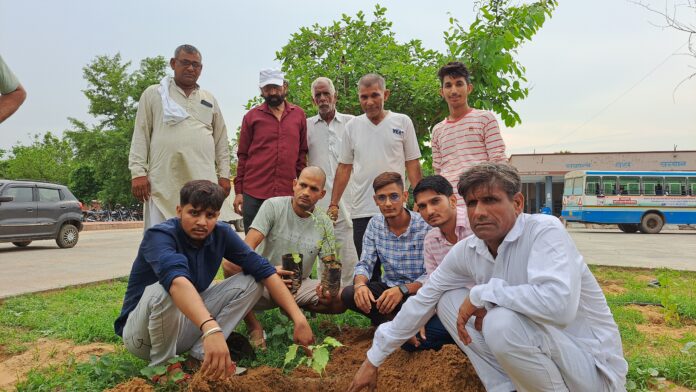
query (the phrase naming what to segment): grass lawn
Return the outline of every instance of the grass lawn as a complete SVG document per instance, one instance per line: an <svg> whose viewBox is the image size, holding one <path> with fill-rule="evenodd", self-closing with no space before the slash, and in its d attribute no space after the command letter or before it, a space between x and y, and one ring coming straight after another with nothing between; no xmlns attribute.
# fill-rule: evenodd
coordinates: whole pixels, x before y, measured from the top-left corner
<svg viewBox="0 0 696 392"><path fill-rule="evenodd" d="M110 282L12 298L0 303L0 362L30 349L39 338L71 341L77 344L103 342L114 344L115 351L82 363L71 358L63 363L36 368L29 372L26 379L15 387L20 391L36 391L59 390L92 391L110 387L138 374L146 364L123 350L119 338L113 334L113 321L119 312L127 281L123 279ZM607 267L591 267L604 290L621 332L625 354L629 364L629 390L657 390L674 384L696 390L696 342L696 313L696 273L665 270L653 270ZM292 329L285 317L277 310L264 313L260 320L267 328L269 350L259 354L255 361L239 364L246 367L262 365L282 367ZM351 312L343 315L333 316L318 315L310 321L319 342L331 325L369 326L368 319ZM654 287L647 285L655 279L660 283Z"/></svg>

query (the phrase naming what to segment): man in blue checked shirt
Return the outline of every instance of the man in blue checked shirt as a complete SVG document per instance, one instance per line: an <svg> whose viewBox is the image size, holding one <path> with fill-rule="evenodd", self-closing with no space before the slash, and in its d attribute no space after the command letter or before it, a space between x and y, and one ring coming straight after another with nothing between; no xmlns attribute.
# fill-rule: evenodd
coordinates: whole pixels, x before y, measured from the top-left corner
<svg viewBox="0 0 696 392"><path fill-rule="evenodd" d="M403 207L408 197L408 192L404 190L402 176L395 172L386 172L377 176L373 182L374 200L382 214L372 217L368 224L363 240L363 248L360 260L356 266L353 285L345 287L341 294L341 299L346 308L365 314L377 326L392 319L409 296L416 293L426 278L423 254L424 237L431 227L419 215ZM385 271L380 281L370 281L374 266L379 258Z"/></svg>

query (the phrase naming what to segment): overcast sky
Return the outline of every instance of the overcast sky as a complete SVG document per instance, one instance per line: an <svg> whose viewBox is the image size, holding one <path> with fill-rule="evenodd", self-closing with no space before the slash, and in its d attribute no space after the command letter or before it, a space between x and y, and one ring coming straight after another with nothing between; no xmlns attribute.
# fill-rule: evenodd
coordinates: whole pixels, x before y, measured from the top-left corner
<svg viewBox="0 0 696 392"><path fill-rule="evenodd" d="M174 48L181 43L190 43L202 50L205 65L199 84L213 93L221 106L231 135L241 121L247 99L257 94L258 69L278 65L274 55L300 27L317 23L325 25L345 14L353 15L360 9L371 15L375 1L272 1L242 3L227 1L62 1L0 0L0 52L28 91L28 99L15 115L0 125L0 149L6 149L18 142L29 143L31 134L49 131L60 135L70 125L67 116L92 122L87 112L88 103L81 91L86 87L81 70L97 55L118 53L137 65L142 58L160 55L170 58ZM519 51L519 59L526 68L530 91L529 98L515 105L523 123L513 128L502 128L509 154L569 150L573 152L662 150L696 150L696 77L673 92L676 85L695 70L696 58L673 53L686 53L686 34L657 26L664 20L626 0L561 0L557 10L535 37ZM472 1L449 1L395 0L378 2L386 8L398 40L421 39L426 47L444 51L442 32L448 28L448 12L468 25L473 17ZM653 0L654 7L664 9L665 3ZM309 115L315 114L312 108L306 108ZM689 21L695 22L693 11Z"/></svg>

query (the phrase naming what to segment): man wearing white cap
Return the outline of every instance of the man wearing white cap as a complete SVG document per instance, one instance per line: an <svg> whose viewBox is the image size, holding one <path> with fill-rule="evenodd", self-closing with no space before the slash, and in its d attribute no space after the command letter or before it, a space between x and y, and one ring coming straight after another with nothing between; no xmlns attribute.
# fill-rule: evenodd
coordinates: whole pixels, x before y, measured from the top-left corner
<svg viewBox="0 0 696 392"><path fill-rule="evenodd" d="M129 156L129 167L132 178L132 193L144 205L144 229L148 228L176 216L179 190L190 180L209 180L219 184L229 196L231 187L229 143L225 123L217 101L211 93L200 88L197 82L202 70L202 55L193 45L179 45L169 62L175 77L166 76L159 84L148 87L143 93L139 102ZM228 204L223 203L219 220L226 221L232 218L232 211Z"/></svg>
<svg viewBox="0 0 696 392"><path fill-rule="evenodd" d="M263 201L272 197L293 195L292 184L306 165L307 145L307 128L305 112L299 107L286 101L288 85L281 70L265 69L260 71L259 84L264 103L253 108L244 116L241 128L237 153L238 159L237 175L234 180L235 197L234 202L234 210L243 216L245 231L249 229Z"/></svg>

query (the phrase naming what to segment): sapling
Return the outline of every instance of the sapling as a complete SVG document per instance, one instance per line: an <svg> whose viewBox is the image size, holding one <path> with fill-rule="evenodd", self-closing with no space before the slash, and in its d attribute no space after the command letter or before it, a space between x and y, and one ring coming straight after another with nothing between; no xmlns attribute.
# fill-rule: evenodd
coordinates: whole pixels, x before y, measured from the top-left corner
<svg viewBox="0 0 696 392"><path fill-rule="evenodd" d="M304 356L295 364L295 368L302 365L305 365L311 368L321 376L322 376L329 361L330 353L329 349L342 346L344 345L334 338L326 336L321 344L308 346L308 349L312 352L312 357ZM285 356L284 364L284 368L293 362L297 359L298 350L300 346L296 344L292 344L289 348Z"/></svg>

